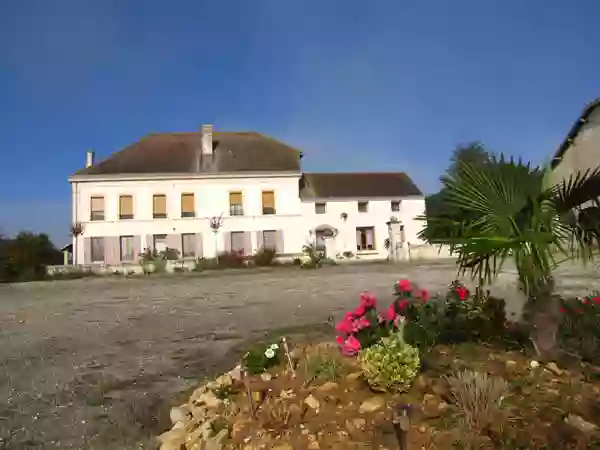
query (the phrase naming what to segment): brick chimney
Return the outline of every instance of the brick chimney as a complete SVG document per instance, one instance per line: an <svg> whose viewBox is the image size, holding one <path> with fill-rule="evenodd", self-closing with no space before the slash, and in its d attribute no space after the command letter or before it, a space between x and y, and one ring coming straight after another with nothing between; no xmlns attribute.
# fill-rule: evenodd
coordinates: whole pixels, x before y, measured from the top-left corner
<svg viewBox="0 0 600 450"><path fill-rule="evenodd" d="M212 125L202 125L201 129L202 141L202 156L213 156L213 129Z"/></svg>
<svg viewBox="0 0 600 450"><path fill-rule="evenodd" d="M91 167L94 163L94 158L95 152L92 150L90 150L86 152L86 163L85 167L87 168Z"/></svg>

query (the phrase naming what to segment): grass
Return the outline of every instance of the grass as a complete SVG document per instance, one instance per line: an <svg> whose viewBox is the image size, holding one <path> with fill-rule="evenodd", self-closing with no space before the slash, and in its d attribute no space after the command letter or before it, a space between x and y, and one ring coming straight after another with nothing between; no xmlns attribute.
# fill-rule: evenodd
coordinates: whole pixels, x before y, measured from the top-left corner
<svg viewBox="0 0 600 450"><path fill-rule="evenodd" d="M316 381L339 381L342 377L344 373L344 366L339 356L335 356L318 353L307 359L305 363L305 371L309 382Z"/></svg>

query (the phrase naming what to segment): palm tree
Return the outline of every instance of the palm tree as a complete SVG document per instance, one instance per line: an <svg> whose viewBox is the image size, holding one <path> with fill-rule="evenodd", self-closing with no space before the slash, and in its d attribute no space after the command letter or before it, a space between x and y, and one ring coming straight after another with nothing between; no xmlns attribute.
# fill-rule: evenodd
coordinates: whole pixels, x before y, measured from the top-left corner
<svg viewBox="0 0 600 450"><path fill-rule="evenodd" d="M502 155L499 159L494 157L484 168L464 163L454 176L442 179L446 214L427 218L427 223L421 234L422 238L432 244L447 244L456 255L459 274L468 272L482 284L492 282L498 275L507 260L512 260L517 270L520 287L527 296L532 328L530 337L539 355L543 357L551 356L556 344L556 334L560 321L558 302L554 294L553 272L560 262L568 259L587 260L592 259L600 236L599 224L600 168L573 175L570 179L553 182L550 168L532 167L519 161L506 161Z"/></svg>

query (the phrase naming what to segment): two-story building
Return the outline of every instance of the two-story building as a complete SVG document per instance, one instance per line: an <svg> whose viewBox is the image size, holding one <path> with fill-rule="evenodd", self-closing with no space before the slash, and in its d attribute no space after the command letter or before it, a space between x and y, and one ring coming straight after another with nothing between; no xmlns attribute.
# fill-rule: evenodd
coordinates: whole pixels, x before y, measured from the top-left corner
<svg viewBox="0 0 600 450"><path fill-rule="evenodd" d="M181 259L210 258L223 251L240 250L249 255L264 247L274 247L280 257L301 255L304 244L314 243L327 249L328 256L351 253L366 258L387 258L388 221L400 221L402 231L401 248L420 243L417 234L423 224L415 219L425 212L424 196L405 173L301 173L301 151L262 134L250 132L214 132L211 125L204 125L199 132L152 134L97 163L92 152L87 153L86 167L69 177L72 187L73 223L81 224L82 234L73 241L75 264L116 266L136 262L144 249L176 249Z"/></svg>

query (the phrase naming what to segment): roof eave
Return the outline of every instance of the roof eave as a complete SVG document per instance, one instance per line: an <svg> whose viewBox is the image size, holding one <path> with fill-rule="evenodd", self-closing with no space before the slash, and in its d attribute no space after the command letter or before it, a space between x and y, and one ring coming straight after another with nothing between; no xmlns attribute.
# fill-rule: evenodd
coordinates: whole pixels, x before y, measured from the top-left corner
<svg viewBox="0 0 600 450"><path fill-rule="evenodd" d="M204 173L191 173L187 172L177 173L151 173L129 174L73 174L68 178L69 182L88 182L111 181L132 181L155 180L192 179L212 179L235 178L258 178L267 177L272 178L299 177L302 175L301 171L265 171L261 172L245 171L238 171L234 172Z"/></svg>

